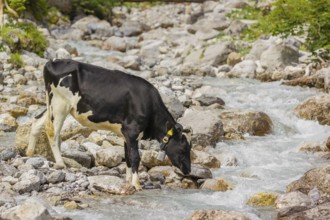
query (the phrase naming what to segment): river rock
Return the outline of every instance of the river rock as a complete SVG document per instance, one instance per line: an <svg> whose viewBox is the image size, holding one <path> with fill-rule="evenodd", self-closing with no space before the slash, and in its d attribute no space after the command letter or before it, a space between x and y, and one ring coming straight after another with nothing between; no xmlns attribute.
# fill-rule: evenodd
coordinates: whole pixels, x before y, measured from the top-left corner
<svg viewBox="0 0 330 220"><path fill-rule="evenodd" d="M222 98L217 97L207 96L203 95L194 99L197 101L198 101L201 106L210 106L216 104L221 105L219 106L224 106L225 104L225 103Z"/></svg>
<svg viewBox="0 0 330 220"><path fill-rule="evenodd" d="M115 36L111 36L111 37L107 39L104 43L102 47L102 49L108 50L112 50L116 51L125 52L127 47L127 44L124 38L119 37Z"/></svg>
<svg viewBox="0 0 330 220"><path fill-rule="evenodd" d="M304 206L300 206L279 210L279 212L277 218L279 220L284 220L305 219L318 219L322 220L329 219L330 213L330 202L325 202L325 203L315 206L308 207L308 208Z"/></svg>
<svg viewBox="0 0 330 220"><path fill-rule="evenodd" d="M193 64L189 63L185 63L185 64L179 66L179 67L177 70L177 75L188 76L192 75L201 76L209 76L213 77L216 76L216 70L215 68L208 65L199 65L197 66Z"/></svg>
<svg viewBox="0 0 330 220"><path fill-rule="evenodd" d="M322 192L328 194L329 196L330 192L330 183L329 185L330 179L330 166L328 165L329 166L325 166L307 171L301 178L291 183L287 186L287 192L299 191L304 193L306 194L315 187Z"/></svg>
<svg viewBox="0 0 330 220"><path fill-rule="evenodd" d="M209 210L205 211L195 211L189 218L189 220L206 220L210 219L215 220L249 220L251 219L247 217L241 213L234 211L230 211L212 210Z"/></svg>
<svg viewBox="0 0 330 220"><path fill-rule="evenodd" d="M218 141L222 139L224 134L223 125L216 110L211 110L203 111L187 109L182 118L179 119L179 123L180 123L185 127L191 127L193 131L192 142L197 145L206 146L214 146Z"/></svg>
<svg viewBox="0 0 330 220"><path fill-rule="evenodd" d="M296 64L298 63L299 53L298 49L294 48L283 43L271 46L265 51L261 54L260 61L261 65L267 69L267 72L271 72L277 69L284 69L286 66Z"/></svg>
<svg viewBox="0 0 330 220"><path fill-rule="evenodd" d="M163 184L166 180L166 182L172 182L175 180L181 180L181 177L175 172L175 168L171 166L157 166L152 168L148 171L148 175L149 174L151 180L154 181L161 181Z"/></svg>
<svg viewBox="0 0 330 220"><path fill-rule="evenodd" d="M246 30L248 28L247 24L244 23L239 20L236 20L232 21L230 25L225 31L225 33L229 35L238 36L242 34L244 30Z"/></svg>
<svg viewBox="0 0 330 220"><path fill-rule="evenodd" d="M227 133L236 133L238 132L242 134L247 133L251 135L262 136L267 134L272 131L272 122L268 115L262 112L258 112L247 110L242 110L234 109L232 110L225 110L220 113L220 117L223 124L224 131Z"/></svg>
<svg viewBox="0 0 330 220"><path fill-rule="evenodd" d="M272 39L268 40L258 39L259 40L255 41L252 43L252 47L250 51L245 57L246 60L253 60L255 61L260 60L261 54L265 51L274 43Z"/></svg>
<svg viewBox="0 0 330 220"><path fill-rule="evenodd" d="M221 43L218 43L196 51L192 51L185 59L185 63L188 63L196 65L201 65L199 64L217 66L225 63L227 59L229 54L235 50L235 45L231 42L225 42Z"/></svg>
<svg viewBox="0 0 330 220"><path fill-rule="evenodd" d="M230 183L229 185L225 180L221 179L206 179L203 184L202 183L201 189L205 189L215 191L219 191L223 192L228 190L231 189Z"/></svg>
<svg viewBox="0 0 330 220"><path fill-rule="evenodd" d="M231 66L233 66L240 62L241 62L242 59L240 54L236 52L231 52L228 56L227 60L227 64Z"/></svg>
<svg viewBox="0 0 330 220"><path fill-rule="evenodd" d="M32 165L34 169L37 169L42 167L45 163L45 159L44 159L40 157L35 157L33 158L29 158L26 162L26 164L28 164Z"/></svg>
<svg viewBox="0 0 330 220"><path fill-rule="evenodd" d="M275 202L276 208L281 209L293 207L298 206L308 206L312 204L312 200L305 194L301 192L297 191L293 191L283 195L279 196Z"/></svg>
<svg viewBox="0 0 330 220"><path fill-rule="evenodd" d="M299 151L303 152L310 153L322 152L326 150L326 146L322 146L321 144L317 143L304 143L298 146L299 150Z"/></svg>
<svg viewBox="0 0 330 220"><path fill-rule="evenodd" d="M73 137L77 135L82 135L83 137L87 137L94 131L91 129L83 126L78 122L70 115L69 115L64 122L61 132L61 137L63 142L64 141Z"/></svg>
<svg viewBox="0 0 330 220"><path fill-rule="evenodd" d="M22 204L7 210L1 213L1 218L4 219L27 220L41 220L52 219L52 218L47 209L45 205L36 199L29 198Z"/></svg>
<svg viewBox="0 0 330 220"><path fill-rule="evenodd" d="M251 206L274 206L275 204L276 199L280 196L279 195L278 193L268 192L260 192L253 195L248 199L247 204Z"/></svg>
<svg viewBox="0 0 330 220"><path fill-rule="evenodd" d="M62 152L62 156L68 158L72 159L76 161L84 167L89 168L92 166L93 162L92 155L88 152L84 152L80 150L76 149L68 149L63 151Z"/></svg>
<svg viewBox="0 0 330 220"><path fill-rule="evenodd" d="M13 176L17 171L17 169L13 166L9 164L5 163L0 163L0 173L1 171L2 175L7 176Z"/></svg>
<svg viewBox="0 0 330 220"><path fill-rule="evenodd" d="M226 17L222 14L218 14L214 13L215 14L209 14L209 15L199 19L193 25L189 26L187 30L191 33L194 34L197 32L203 32L210 31L213 29L214 29L218 31L226 29L229 25L230 23Z"/></svg>
<svg viewBox="0 0 330 220"><path fill-rule="evenodd" d="M1 189L0 192L0 207L7 203L10 203L16 205L16 201L15 201L13 193L11 193L11 192L4 189Z"/></svg>
<svg viewBox="0 0 330 220"><path fill-rule="evenodd" d="M171 165L171 163L167 155L163 161L157 160L158 152L154 150L143 150L142 152L141 163L146 167L150 169L151 168L157 166L164 166Z"/></svg>
<svg viewBox="0 0 330 220"><path fill-rule="evenodd" d="M18 126L15 118L8 113L2 113L4 114L0 114L0 131L9 132L15 131L17 127Z"/></svg>
<svg viewBox="0 0 330 220"><path fill-rule="evenodd" d="M19 179L19 183L18 181L13 187L13 189L21 194L28 192L37 191L39 191L43 180L39 177L43 174L34 170L30 170L27 172L22 174Z"/></svg>
<svg viewBox="0 0 330 220"><path fill-rule="evenodd" d="M52 183L54 184L60 182L62 182L63 181L65 177L65 173L63 171L59 170L55 170L54 172L50 173L47 177L47 179L48 183Z"/></svg>
<svg viewBox="0 0 330 220"><path fill-rule="evenodd" d="M195 164L200 164L205 166L209 168L220 168L221 164L219 160L215 157L208 153L203 151L195 150L193 149L191 152L191 162Z"/></svg>
<svg viewBox="0 0 330 220"><path fill-rule="evenodd" d="M25 152L27 148L31 128L31 124L22 124L17 128L16 132L15 145L20 152L25 155ZM37 155L41 155L45 157L49 160L54 160L53 154L45 131L43 130L38 138L34 153Z"/></svg>
<svg viewBox="0 0 330 220"><path fill-rule="evenodd" d="M102 165L110 168L114 167L120 164L122 161L124 157L124 148L119 146L117 147L110 147L103 149L100 150L96 152L96 159L95 157L96 162L98 165Z"/></svg>
<svg viewBox="0 0 330 220"><path fill-rule="evenodd" d="M247 78L255 78L256 76L256 71L257 67L256 63L252 60L245 60L235 65L226 75L230 77Z"/></svg>
<svg viewBox="0 0 330 220"><path fill-rule="evenodd" d="M150 30L150 27L146 26L148 25L143 24L138 21L132 21L128 20L124 22L120 29L122 31L123 35L129 37L133 36L137 36L141 34L142 32Z"/></svg>
<svg viewBox="0 0 330 220"><path fill-rule="evenodd" d="M114 176L104 175L100 175L98 176L92 176L88 177L88 181L89 181L91 186L96 189L100 191L112 194L123 195L130 195L134 193L135 191L134 187L127 183L122 179L118 177Z"/></svg>
<svg viewBox="0 0 330 220"><path fill-rule="evenodd" d="M71 59L71 55L67 50L63 48L59 48L57 51L56 49L55 56L57 59Z"/></svg>
<svg viewBox="0 0 330 220"><path fill-rule="evenodd" d="M309 120L317 120L320 124L325 125L330 125L330 95L320 95L322 96L317 96L311 97L307 99L302 103L298 105L295 109L295 113L301 118Z"/></svg>
<svg viewBox="0 0 330 220"><path fill-rule="evenodd" d="M26 115L28 111L28 108L24 107L14 104L7 104L5 105L1 105L0 108L0 112L4 113L7 112L13 117L15 118L19 118L18 117Z"/></svg>
<svg viewBox="0 0 330 220"><path fill-rule="evenodd" d="M177 97L170 95L166 95L160 91L161 96L163 101L165 105L168 109L173 117L176 119L182 116L184 112L185 109L183 105L178 99Z"/></svg>
<svg viewBox="0 0 330 220"><path fill-rule="evenodd" d="M190 176L200 179L212 179L212 173L210 169L202 165L196 164L191 164L191 169Z"/></svg>

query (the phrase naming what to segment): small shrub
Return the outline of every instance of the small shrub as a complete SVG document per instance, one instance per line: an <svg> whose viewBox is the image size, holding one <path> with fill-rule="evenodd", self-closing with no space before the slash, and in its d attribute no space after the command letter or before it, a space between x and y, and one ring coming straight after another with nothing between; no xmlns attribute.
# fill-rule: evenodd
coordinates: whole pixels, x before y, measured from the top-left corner
<svg viewBox="0 0 330 220"><path fill-rule="evenodd" d="M48 44L46 38L38 30L36 26L31 23L27 23L17 23L15 24L11 23L5 24L3 28L0 31L0 35L7 44L13 53L21 52L21 50L25 50L33 52L39 55L39 56L43 56L43 54Z"/></svg>
<svg viewBox="0 0 330 220"><path fill-rule="evenodd" d="M21 57L19 53L14 53L10 55L9 63L10 63L14 65L14 67L19 68L23 66L24 64L23 59L22 61Z"/></svg>
<svg viewBox="0 0 330 220"><path fill-rule="evenodd" d="M25 12L31 12L36 19L40 21L42 21L45 16L47 15L48 11L48 4L47 0L9 0L8 2L10 7L15 11L22 17L25 15Z"/></svg>

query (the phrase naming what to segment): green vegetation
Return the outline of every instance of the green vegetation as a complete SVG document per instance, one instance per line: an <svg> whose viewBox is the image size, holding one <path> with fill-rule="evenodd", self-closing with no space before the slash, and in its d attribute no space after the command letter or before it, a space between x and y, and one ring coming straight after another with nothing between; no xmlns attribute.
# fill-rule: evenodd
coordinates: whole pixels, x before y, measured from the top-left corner
<svg viewBox="0 0 330 220"><path fill-rule="evenodd" d="M23 17L25 14L25 12L31 12L36 19L40 21L47 15L48 9L48 4L47 0L8 0L9 6L21 16L19 17Z"/></svg>
<svg viewBox="0 0 330 220"><path fill-rule="evenodd" d="M47 46L47 41L45 37L40 33L35 25L31 23L27 23L17 23L16 24L10 23L4 25L0 31L0 35L9 47L12 53L18 53L22 50L32 51L40 56L43 56L43 53Z"/></svg>
<svg viewBox="0 0 330 220"><path fill-rule="evenodd" d="M118 5L122 2L118 0L92 0L94 1L86 0L73 0L73 3L75 11L74 14L84 13L85 14L90 15L94 15L99 18L101 19L105 19L110 20L111 16L111 11L113 7Z"/></svg>
<svg viewBox="0 0 330 220"><path fill-rule="evenodd" d="M24 64L23 59L22 61L21 57L19 53L14 53L10 55L9 63L13 64L15 68L16 67L19 68L23 66Z"/></svg>
<svg viewBox="0 0 330 220"><path fill-rule="evenodd" d="M240 11L236 11L228 15L234 18L258 20L257 22L246 31L243 36L247 39L255 39L264 34L281 35L279 36L286 37L292 35L304 37L306 39L303 43L305 48L314 53L317 49L323 48L329 51L330 49L330 0L278 0L273 3L273 10L266 13L254 6L248 6Z"/></svg>

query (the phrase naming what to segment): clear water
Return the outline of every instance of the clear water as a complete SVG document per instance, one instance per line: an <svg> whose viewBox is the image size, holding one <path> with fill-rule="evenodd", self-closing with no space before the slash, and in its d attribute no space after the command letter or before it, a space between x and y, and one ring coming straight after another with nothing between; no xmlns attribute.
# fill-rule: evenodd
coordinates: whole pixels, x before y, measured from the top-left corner
<svg viewBox="0 0 330 220"><path fill-rule="evenodd" d="M239 79L205 79L205 85L223 88L223 94L218 94L226 103L226 108L250 109L265 112L270 116L274 124L273 132L269 135L262 137L247 136L245 141L235 141L221 142L210 152L218 157L222 158L228 155L235 156L238 160L238 167L225 167L212 170L214 177L220 177L233 184L233 189L225 192L215 192L196 190L169 189L155 190L146 190L131 196L110 196L99 201L86 201L92 207L85 210L73 211L67 211L60 207L56 207L57 211L64 213L74 219L172 219L187 219L194 210L209 209L232 210L243 212L252 219L276 219L276 211L272 208L255 208L245 205L248 198L256 192L285 192L286 185L302 176L306 171L323 163L317 156L298 152L297 146L305 142L322 142L329 136L330 126L320 126L316 121L305 121L296 117L293 110L297 105L307 98L319 94L316 90L303 88L282 86L280 82L262 83L253 80Z"/></svg>

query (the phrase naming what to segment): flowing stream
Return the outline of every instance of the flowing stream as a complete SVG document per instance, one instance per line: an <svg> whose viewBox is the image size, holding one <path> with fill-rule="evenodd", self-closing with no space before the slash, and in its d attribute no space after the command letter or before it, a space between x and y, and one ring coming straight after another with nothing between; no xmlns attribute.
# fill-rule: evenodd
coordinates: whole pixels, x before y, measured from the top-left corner
<svg viewBox="0 0 330 220"><path fill-rule="evenodd" d="M60 207L54 208L58 211L75 219L148 219L152 220L161 219L187 219L194 210L208 209L231 210L243 212L252 219L276 219L276 212L275 208L255 208L246 205L246 200L256 192L273 192L284 193L288 184L302 176L308 170L324 163L315 155L298 152L298 145L307 142L322 142L329 136L330 126L321 126L317 122L303 120L296 117L293 110L297 105L309 97L320 93L313 89L283 86L280 82L262 83L256 80L238 79L227 79L205 78L204 83L213 87L222 88L217 95L226 101L226 108L250 109L264 112L270 116L274 125L272 134L261 137L245 136L246 140L242 141L231 141L219 142L215 148L211 149L211 153L219 158L237 157L238 166L224 166L219 169L212 169L213 176L222 178L229 182L233 185L233 189L225 192L214 192L198 190L169 189L155 190L145 190L130 196L111 196L95 201L87 201L91 207L85 210L73 211L67 211Z"/></svg>

